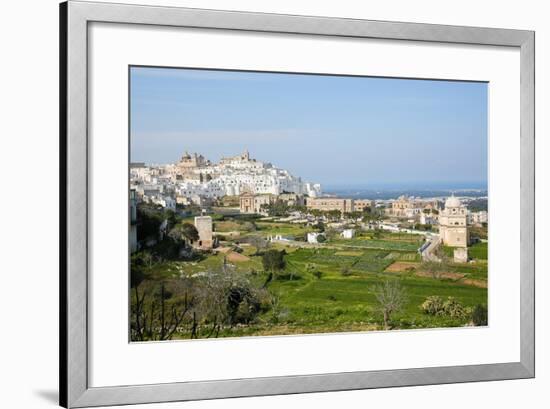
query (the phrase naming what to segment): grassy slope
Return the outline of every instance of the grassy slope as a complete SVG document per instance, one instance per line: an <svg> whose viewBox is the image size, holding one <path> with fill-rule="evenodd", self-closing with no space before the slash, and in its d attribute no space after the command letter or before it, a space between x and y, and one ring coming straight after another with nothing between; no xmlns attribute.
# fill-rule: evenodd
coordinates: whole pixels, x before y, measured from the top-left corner
<svg viewBox="0 0 550 409"><path fill-rule="evenodd" d="M455 326L465 324L445 317L434 317L423 314L419 306L428 296L437 295L444 297L453 296L466 306L472 307L477 304L487 304L487 289L452 281L418 277L410 273L384 273L385 269L395 261L420 261L416 251L423 239L418 236L384 233L378 238L366 235L349 240L335 238L322 249L285 247L287 264L286 273L293 272L294 280L275 280L269 286L270 291L280 295L282 314L278 324L271 324L271 312L264 313L257 325L235 330L222 336L311 333L379 329L381 319L373 291L374 287L386 278L400 277L407 294L407 301L403 311L395 315L394 322L401 328L413 328ZM221 268L224 254L212 254L197 262L168 262L159 267L167 275L177 276ZM488 251L485 243L472 247L471 254L480 261L466 265L452 265L453 271L466 273L468 277L482 280L487 278L487 263L482 261ZM258 231L252 232L242 231L242 235L257 234L264 236L279 234L288 235L302 235L312 229L299 225L256 221ZM248 261L233 263L236 271L249 272L253 270L260 273L255 280L263 280L261 257L254 255L255 247L243 247L245 255L251 257ZM216 222L216 230L239 230L240 224L234 221ZM323 274L320 280L305 267L309 265ZM350 275L344 276L341 271L345 266ZM283 248L275 244L274 248Z"/></svg>

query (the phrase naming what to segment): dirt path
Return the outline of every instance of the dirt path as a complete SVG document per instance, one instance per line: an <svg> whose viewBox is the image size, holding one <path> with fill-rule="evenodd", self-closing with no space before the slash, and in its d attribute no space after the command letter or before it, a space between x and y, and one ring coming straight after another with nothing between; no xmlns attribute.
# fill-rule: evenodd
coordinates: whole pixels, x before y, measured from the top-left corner
<svg viewBox="0 0 550 409"><path fill-rule="evenodd" d="M393 273L397 273L408 272L415 269L420 266L420 263L415 262L397 261L387 267L384 271L386 272Z"/></svg>
<svg viewBox="0 0 550 409"><path fill-rule="evenodd" d="M227 260L231 262L239 262L248 261L251 259L250 258L242 254L235 252L231 252L227 254Z"/></svg>

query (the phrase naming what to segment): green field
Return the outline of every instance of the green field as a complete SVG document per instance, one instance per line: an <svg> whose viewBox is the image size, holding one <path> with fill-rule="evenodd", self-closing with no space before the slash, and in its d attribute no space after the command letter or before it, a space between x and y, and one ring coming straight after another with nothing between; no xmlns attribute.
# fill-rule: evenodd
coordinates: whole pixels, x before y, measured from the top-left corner
<svg viewBox="0 0 550 409"><path fill-rule="evenodd" d="M487 305L487 243L480 243L469 248L473 263L445 264L446 275L436 278L426 274L417 250L423 243L422 236L386 233L378 233L376 238L368 232L352 239L332 238L321 246L272 243L269 249L284 250L285 267L271 278L262 265L262 251L249 244L243 244L249 236L267 237L273 235L302 236L313 228L295 224L254 220L251 227L251 220L224 219L215 221L215 230L220 233L237 230L241 233L238 239L228 239L221 243L221 248L214 252L206 252L194 261L162 260L144 269L145 272L163 280L191 279L215 271L227 271L257 290L277 300L276 306L261 307L253 320L245 324L220 326L216 336L268 335L373 330L383 329L383 322L374 288L387 280L399 280L405 294L403 308L391 316L391 329L402 329L463 326L470 322L470 317L455 318L445 315L428 315L419 307L429 296L454 297L468 312L477 305ZM184 332L173 336L184 338L189 336Z"/></svg>
<svg viewBox="0 0 550 409"><path fill-rule="evenodd" d="M487 260L488 258L488 243L486 242L482 242L474 244L469 248L469 256L474 259L483 260Z"/></svg>

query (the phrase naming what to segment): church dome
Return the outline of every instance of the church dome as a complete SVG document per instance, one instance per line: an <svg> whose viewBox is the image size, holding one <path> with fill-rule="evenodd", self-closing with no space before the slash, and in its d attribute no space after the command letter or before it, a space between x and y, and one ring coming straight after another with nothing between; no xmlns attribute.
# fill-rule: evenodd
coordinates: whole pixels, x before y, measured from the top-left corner
<svg viewBox="0 0 550 409"><path fill-rule="evenodd" d="M460 207L461 205L461 204L460 200L453 195L446 200L445 204L445 208Z"/></svg>

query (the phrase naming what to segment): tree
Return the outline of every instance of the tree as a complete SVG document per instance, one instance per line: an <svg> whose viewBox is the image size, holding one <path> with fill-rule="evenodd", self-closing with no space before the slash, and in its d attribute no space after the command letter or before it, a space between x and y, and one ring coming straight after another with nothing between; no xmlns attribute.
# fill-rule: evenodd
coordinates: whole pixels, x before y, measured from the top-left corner
<svg viewBox="0 0 550 409"><path fill-rule="evenodd" d="M192 243L199 240L199 235L198 231L194 225L190 223L184 223L176 225L174 228L172 228L169 233L168 236L175 241L179 242L183 242L187 240Z"/></svg>
<svg viewBox="0 0 550 409"><path fill-rule="evenodd" d="M302 205L296 205L298 204L291 206L291 210L298 212L302 214L306 214L307 212L307 207Z"/></svg>
<svg viewBox="0 0 550 409"><path fill-rule="evenodd" d="M282 217L288 216L289 211L291 210L287 203L288 202L286 202L282 200L276 200L275 202L267 204L261 206L262 210L267 211L267 212L269 216Z"/></svg>
<svg viewBox="0 0 550 409"><path fill-rule="evenodd" d="M339 210L329 210L327 213L328 216L330 220L337 221L341 219L342 212Z"/></svg>
<svg viewBox="0 0 550 409"><path fill-rule="evenodd" d="M281 251L275 250L269 250L263 255L262 262L265 271L279 271L285 268L286 263L283 256L287 253L283 250Z"/></svg>
<svg viewBox="0 0 550 409"><path fill-rule="evenodd" d="M249 288L245 286L238 286L236 285L229 288L227 295L227 309L230 325L233 327L238 321L239 310L242 303L247 302L251 295ZM246 316L245 319L249 319Z"/></svg>
<svg viewBox="0 0 550 409"><path fill-rule="evenodd" d="M321 221L320 221L311 227L316 229L321 233L325 231L325 226L323 222Z"/></svg>
<svg viewBox="0 0 550 409"><path fill-rule="evenodd" d="M366 209L363 214L363 218L362 221L366 223L368 223L381 220L383 217L383 210L375 208L364 208Z"/></svg>
<svg viewBox="0 0 550 409"><path fill-rule="evenodd" d="M439 261L432 260L423 262L420 268L430 274L432 278L437 279L441 279L444 273L448 270L449 266L449 259L442 251L438 251L435 257L439 258Z"/></svg>
<svg viewBox="0 0 550 409"><path fill-rule="evenodd" d="M330 241L331 241L339 235L340 233L339 231L333 228L330 227L325 229L324 234L327 240Z"/></svg>
<svg viewBox="0 0 550 409"><path fill-rule="evenodd" d="M192 242L198 241L199 239L199 235L198 231L194 225L190 223L184 223L180 226L182 226L182 233L185 238Z"/></svg>
<svg viewBox="0 0 550 409"><path fill-rule="evenodd" d="M137 237L138 241L142 241L151 238L157 239L159 235L159 229L161 225L165 218L161 210L155 208L149 205L142 204L140 203L137 208L137 218L138 222Z"/></svg>
<svg viewBox="0 0 550 409"><path fill-rule="evenodd" d="M244 221L241 225L241 229L244 231L248 232L252 232L257 230L257 228L256 224L252 221Z"/></svg>
<svg viewBox="0 0 550 409"><path fill-rule="evenodd" d="M264 284L265 288L273 278L274 274L283 270L286 266L286 262L284 258L286 253L284 250L280 251L272 249L265 252L262 257L262 263L264 270L269 273L268 277Z"/></svg>
<svg viewBox="0 0 550 409"><path fill-rule="evenodd" d="M269 243L267 240L260 236L254 235L255 236L250 236L248 239L249 244L250 244L256 248L254 255L258 255L269 247Z"/></svg>
<svg viewBox="0 0 550 409"><path fill-rule="evenodd" d="M442 263L441 263L437 261L426 261L421 264L421 269L427 272L434 279L440 279L442 275Z"/></svg>
<svg viewBox="0 0 550 409"><path fill-rule="evenodd" d="M349 212L345 213L345 216L349 219L351 219L354 224L363 216L363 213L358 211L352 211L354 212Z"/></svg>
<svg viewBox="0 0 550 409"><path fill-rule="evenodd" d="M269 299L271 311L271 317L270 321L274 324L277 324L282 314L282 311L280 299L280 295L277 293L272 293L269 295Z"/></svg>
<svg viewBox="0 0 550 409"><path fill-rule="evenodd" d="M486 307L480 304L479 304L474 307L472 314L472 320L475 326L484 326L488 325L488 312Z"/></svg>
<svg viewBox="0 0 550 409"><path fill-rule="evenodd" d="M390 329L390 325L389 325L392 315L400 311L403 307L407 299L405 290L402 286L399 280L393 279L395 280L385 280L383 284L376 286L373 291L378 303L378 307L383 316L384 324L386 330Z"/></svg>
<svg viewBox="0 0 550 409"><path fill-rule="evenodd" d="M189 299L187 292L180 296L175 296L175 289L168 289L166 284L163 280L159 284L151 281L139 283L135 281L131 284L134 291L131 306L131 339L139 341L150 340L167 340L171 339L190 310L193 303L193 299ZM138 289L139 286L145 286L140 295ZM172 285L177 284L173 280Z"/></svg>
<svg viewBox="0 0 550 409"><path fill-rule="evenodd" d="M132 265L130 276L130 286L134 293L134 301L131 306L132 329L132 333L135 334L138 340L143 340L143 325L141 320L145 295L144 293L140 295L139 288L140 284L144 281L145 276L140 268L136 268Z"/></svg>
<svg viewBox="0 0 550 409"><path fill-rule="evenodd" d="M323 214L323 212L321 210L317 209L310 209L309 211L309 215L310 214L316 218L320 218Z"/></svg>

